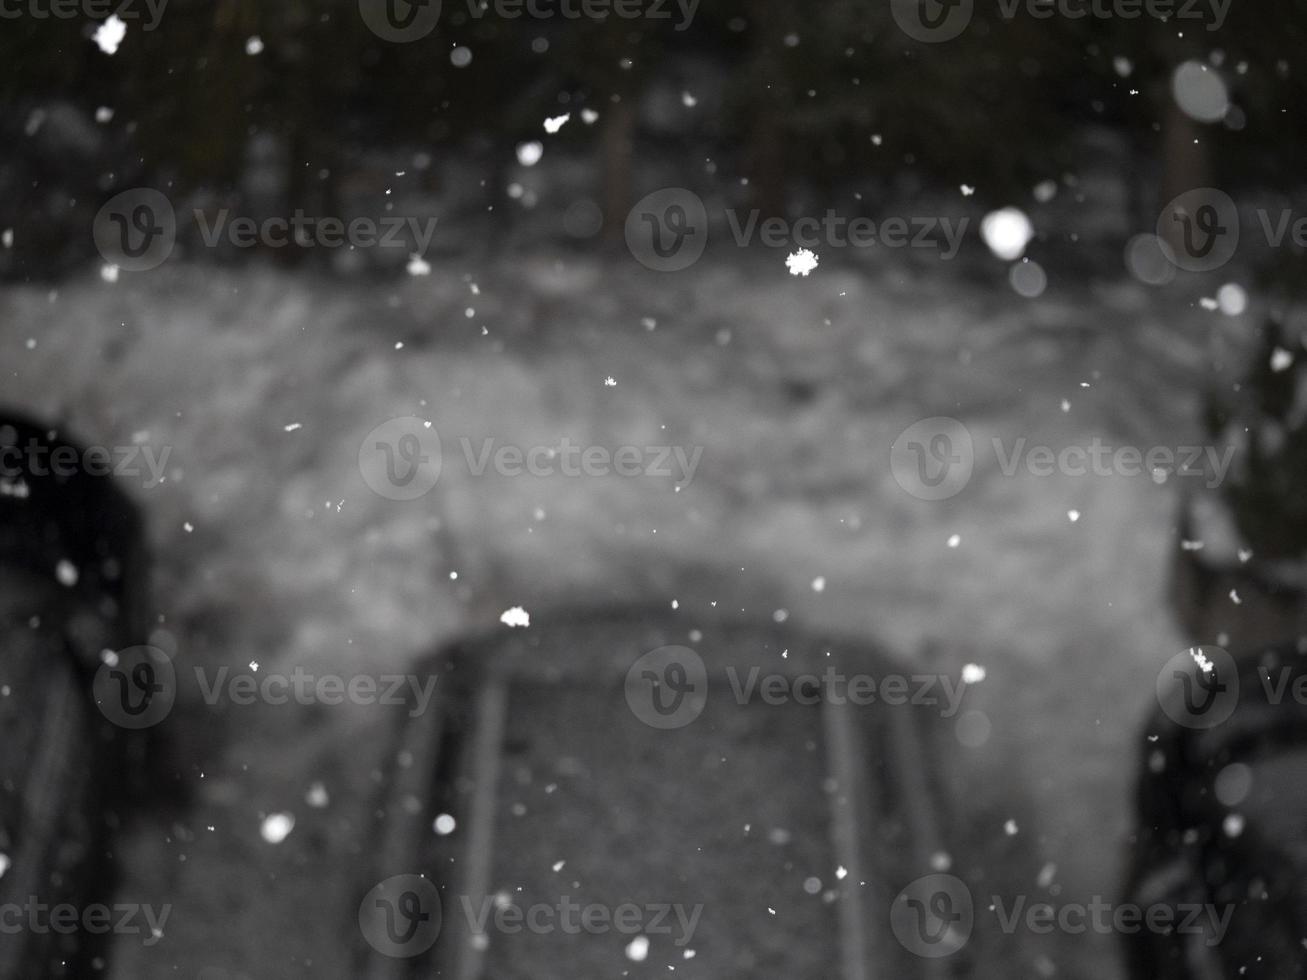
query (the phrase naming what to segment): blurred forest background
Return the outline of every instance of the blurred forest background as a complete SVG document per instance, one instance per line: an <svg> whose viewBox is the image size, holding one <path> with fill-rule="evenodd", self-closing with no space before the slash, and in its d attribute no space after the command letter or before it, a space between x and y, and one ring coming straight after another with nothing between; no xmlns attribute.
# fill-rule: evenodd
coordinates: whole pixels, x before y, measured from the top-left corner
<svg viewBox="0 0 1307 980"><path fill-rule="evenodd" d="M100 204L119 190L143 185L162 189L176 205L237 208L247 215L377 213L376 204L440 216L439 247L518 232L528 211L574 208L567 238L613 240L635 199L672 182L730 206L757 207L766 215L812 214L838 203L842 214L876 213L876 202L969 184L981 209L1024 199L1039 181L1095 168L1116 182L1124 222L1150 231L1162 204L1181 191L1213 182L1231 193L1251 184L1289 194L1283 175L1304 173L1304 144L1285 137L1303 127L1307 92L1298 63L1307 25L1303 3L1287 0L1186 7L1186 19L1033 16L1023 3L1012 17L998 4L980 3L962 36L936 45L914 42L894 23L889 3L788 4L775 0L711 0L700 5L687 31L673 3L665 20L470 17L465 4L447 2L434 33L415 44L379 40L348 0L219 0L203 3L173 0L155 31L129 21L130 40L111 58L90 42L93 20L7 19L0 37L0 135L7 149L0 170L0 228L12 228L25 247L0 254L0 274L23 280L58 275L93 254L87 229ZM1194 121L1172 98L1172 72L1188 60L1219 70L1230 92L1231 108L1215 126ZM514 146L542 138L542 117L573 113L528 182L516 180ZM283 249L278 259L294 263L307 255ZM589 126L575 117L583 109L599 115Z"/></svg>

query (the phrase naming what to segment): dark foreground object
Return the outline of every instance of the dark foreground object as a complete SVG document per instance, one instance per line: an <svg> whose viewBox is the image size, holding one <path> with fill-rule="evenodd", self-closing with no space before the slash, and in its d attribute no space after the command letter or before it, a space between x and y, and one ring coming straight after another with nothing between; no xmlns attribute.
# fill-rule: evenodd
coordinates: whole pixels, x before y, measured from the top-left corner
<svg viewBox="0 0 1307 980"><path fill-rule="evenodd" d="M103 937L78 925L89 905L112 903L110 836L124 775L124 735L95 707L90 682L105 650L117 650L137 640L144 571L140 524L134 507L108 477L92 476L75 468L56 475L47 465L52 450L62 445L82 460L81 449L21 417L0 415L0 651L0 855L4 855L0 893L0 979L79 976L100 972ZM52 924L50 910L63 904L77 910L76 924Z"/></svg>
<svg viewBox="0 0 1307 980"><path fill-rule="evenodd" d="M975 962L975 945L935 960L909 951L891 928L891 907L899 890L931 870L949 835L937 739L942 730L939 708L775 698L787 679L828 670L882 678L905 670L866 644L821 638L772 624L713 624L679 612L632 610L600 614L574 613L456 644L427 665L437 681L435 700L399 732L382 817L375 875L360 887L359 927L367 941L360 977L444 977L458 980L670 975L731 980L768 976L813 980L963 976Z"/></svg>
<svg viewBox="0 0 1307 980"><path fill-rule="evenodd" d="M1228 977L1286 980L1307 977L1307 718L1307 659L1290 643L1239 661L1204 647L1211 669L1199 683L1178 676L1175 697L1146 724L1136 802L1138 827L1127 888L1127 901L1142 907L1164 905L1182 911L1209 905L1229 923L1221 929L1192 929L1165 934L1144 930L1124 938L1131 980L1215 980ZM1212 922L1206 913L1196 923Z"/></svg>

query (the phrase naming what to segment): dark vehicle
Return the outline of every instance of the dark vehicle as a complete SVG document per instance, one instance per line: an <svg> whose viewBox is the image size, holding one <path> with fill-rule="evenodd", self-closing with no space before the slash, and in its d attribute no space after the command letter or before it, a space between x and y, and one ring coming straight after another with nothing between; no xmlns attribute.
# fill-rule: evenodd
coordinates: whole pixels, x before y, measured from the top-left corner
<svg viewBox="0 0 1307 980"><path fill-rule="evenodd" d="M1221 977L1292 979L1307 976L1307 810L1307 646L1292 642L1237 660L1212 647L1191 650L1207 676L1178 670L1175 701L1166 700L1145 727L1141 744L1144 761L1136 792L1137 827L1127 886L1127 901L1141 907L1166 906L1174 910L1174 923L1196 925L1166 933L1146 929L1124 936L1130 975L1135 980L1204 980Z"/></svg>
<svg viewBox="0 0 1307 980"><path fill-rule="evenodd" d="M9 414L0 416L0 625L5 643L0 670L0 890L6 936L0 944L0 977L75 976L95 972L98 938L88 930L52 929L48 910L64 904L82 910L90 903L112 901L112 846L109 831L117 819L128 765L125 733L98 710L92 696L92 679L105 654L139 641L145 579L143 535L136 509L108 476L86 472L84 447L29 419Z"/></svg>

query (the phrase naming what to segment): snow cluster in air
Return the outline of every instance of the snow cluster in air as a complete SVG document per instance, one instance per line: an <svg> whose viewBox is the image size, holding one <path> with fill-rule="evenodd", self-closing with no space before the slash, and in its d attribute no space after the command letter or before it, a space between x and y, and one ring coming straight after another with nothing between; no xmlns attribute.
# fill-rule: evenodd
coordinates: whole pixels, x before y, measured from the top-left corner
<svg viewBox="0 0 1307 980"><path fill-rule="evenodd" d="M529 613L522 606L516 606L507 610L501 614L500 619L501 623L512 628L521 627L529 627L530 623Z"/></svg>

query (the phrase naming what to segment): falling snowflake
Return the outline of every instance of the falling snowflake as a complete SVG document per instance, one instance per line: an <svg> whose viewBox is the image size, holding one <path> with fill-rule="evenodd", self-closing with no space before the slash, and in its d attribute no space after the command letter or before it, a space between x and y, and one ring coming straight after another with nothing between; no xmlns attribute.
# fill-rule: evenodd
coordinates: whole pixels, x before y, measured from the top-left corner
<svg viewBox="0 0 1307 980"><path fill-rule="evenodd" d="M512 628L521 627L529 627L530 623L529 613L522 607L516 606L507 610L501 614L500 619L501 623Z"/></svg>
<svg viewBox="0 0 1307 980"><path fill-rule="evenodd" d="M982 219L981 234L986 244L997 258L1007 261L1014 261L1021 257L1034 234L1033 228L1029 219L1022 211L1014 207L1008 207L989 213Z"/></svg>
<svg viewBox="0 0 1307 980"><path fill-rule="evenodd" d="M647 958L649 947L649 941L647 937L641 936L636 936L626 947L625 954L630 961L635 962L643 962Z"/></svg>
<svg viewBox="0 0 1307 980"><path fill-rule="evenodd" d="M607 376L604 381L604 385L607 387L615 387L617 383L612 376Z"/></svg>
<svg viewBox="0 0 1307 980"><path fill-rule="evenodd" d="M287 838L295 826L295 818L291 813L280 812L267 815L264 819L260 829L261 835L266 842L272 844L279 844Z"/></svg>
<svg viewBox="0 0 1307 980"><path fill-rule="evenodd" d="M417 277L429 276L432 267L419 255L413 253L407 266L407 272L410 276Z"/></svg>
<svg viewBox="0 0 1307 980"><path fill-rule="evenodd" d="M115 14L112 15L97 28L93 36L94 41L103 53L112 56L116 53L126 34L126 23Z"/></svg>
<svg viewBox="0 0 1307 980"><path fill-rule="evenodd" d="M258 35L250 37L246 42L245 49L246 54L250 56L256 56L263 52L264 48L264 43Z"/></svg>
<svg viewBox="0 0 1307 980"><path fill-rule="evenodd" d="M786 260L787 268L792 275L807 277L818 265L818 257L809 249L800 249L799 251L788 256Z"/></svg>
<svg viewBox="0 0 1307 980"><path fill-rule="evenodd" d="M975 684L983 681L986 677L986 670L983 666L972 663L968 663L963 667L962 674L962 680L968 684Z"/></svg>
<svg viewBox="0 0 1307 980"><path fill-rule="evenodd" d="M546 133L551 134L557 134L561 129L570 119L570 113L566 113L556 117L546 118L543 123Z"/></svg>
<svg viewBox="0 0 1307 980"><path fill-rule="evenodd" d="M543 144L537 141L530 141L518 145L516 149L517 160L523 167L531 167L540 161L543 154Z"/></svg>
<svg viewBox="0 0 1307 980"><path fill-rule="evenodd" d="M1273 351L1270 362L1270 366L1273 372L1278 373L1282 372L1290 367L1293 362L1293 354L1289 351L1277 346Z"/></svg>

